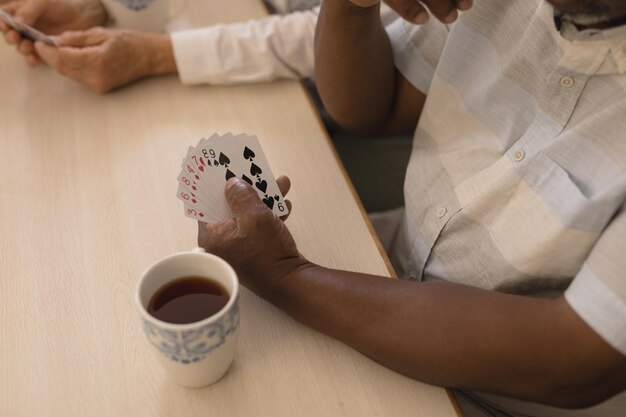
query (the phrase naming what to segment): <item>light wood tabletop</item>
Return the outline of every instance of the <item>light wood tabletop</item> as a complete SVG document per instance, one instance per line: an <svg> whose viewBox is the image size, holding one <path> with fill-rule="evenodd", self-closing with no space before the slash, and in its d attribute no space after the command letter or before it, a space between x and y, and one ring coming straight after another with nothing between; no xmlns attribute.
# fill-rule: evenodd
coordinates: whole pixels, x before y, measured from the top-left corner
<svg viewBox="0 0 626 417"><path fill-rule="evenodd" d="M186 416L457 416L446 391L393 373L340 343L307 328L243 288L241 296L242 326L237 357L228 374L219 383L203 389L188 389L173 384L159 366L139 324L131 297L141 274L149 265L171 253L189 250L195 246L197 224L183 215L182 203L175 197L180 162L189 146L214 132L246 132L258 135L275 174L288 174L292 180L293 213L288 223L301 251L312 261L330 267L389 276L387 267L313 108L299 82L230 87L184 87L175 76L145 80L108 95L100 96L44 67L30 69L10 47L0 43L0 191L0 417ZM214 0L193 2L187 13L193 26L258 17L266 13L258 0Z"/></svg>

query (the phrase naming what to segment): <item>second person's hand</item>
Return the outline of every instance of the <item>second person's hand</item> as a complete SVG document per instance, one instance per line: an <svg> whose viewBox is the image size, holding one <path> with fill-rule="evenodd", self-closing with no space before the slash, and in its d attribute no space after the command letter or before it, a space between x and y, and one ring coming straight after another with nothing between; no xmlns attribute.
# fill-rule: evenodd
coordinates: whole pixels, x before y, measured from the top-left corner
<svg viewBox="0 0 626 417"><path fill-rule="evenodd" d="M176 66L170 39L168 35L137 32L128 30L117 30L98 27L85 31L67 32L55 38L59 47L53 47L39 41L35 45L36 51L42 60L58 72L79 82L99 93L104 93L126 84L147 76L176 72Z"/></svg>
<svg viewBox="0 0 626 417"><path fill-rule="evenodd" d="M48 35L57 35L69 30L84 30L103 24L106 20L106 12L100 0L20 0L7 3L1 7L17 20L33 27ZM6 41L10 44L16 45L18 51L25 55L29 64L34 65L39 61L31 40L24 38L1 21L0 28L4 33Z"/></svg>

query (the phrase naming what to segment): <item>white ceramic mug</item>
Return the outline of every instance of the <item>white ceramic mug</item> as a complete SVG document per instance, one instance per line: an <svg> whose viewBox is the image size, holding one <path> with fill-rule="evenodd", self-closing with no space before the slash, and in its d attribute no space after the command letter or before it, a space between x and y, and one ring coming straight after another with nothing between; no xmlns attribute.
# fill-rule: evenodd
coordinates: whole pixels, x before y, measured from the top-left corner
<svg viewBox="0 0 626 417"><path fill-rule="evenodd" d="M239 332L238 280L236 273L230 265L219 257L204 252L203 248L197 248L192 251L172 255L156 263L143 274L135 293L135 302L141 316L144 330L150 343L154 346L161 365L176 383L189 387L202 387L213 383L220 379L227 371L234 359ZM219 312L198 322L186 324L174 324L162 321L149 314L147 310L148 304L153 295L166 284L174 280L186 276L199 276L209 278L220 283L229 292L229 301Z"/></svg>
<svg viewBox="0 0 626 417"><path fill-rule="evenodd" d="M166 23L180 13L186 5L186 0L101 0L108 14L115 23L117 27L137 30L147 32L160 32L164 31ZM174 3L178 3L178 11L174 13L170 12Z"/></svg>

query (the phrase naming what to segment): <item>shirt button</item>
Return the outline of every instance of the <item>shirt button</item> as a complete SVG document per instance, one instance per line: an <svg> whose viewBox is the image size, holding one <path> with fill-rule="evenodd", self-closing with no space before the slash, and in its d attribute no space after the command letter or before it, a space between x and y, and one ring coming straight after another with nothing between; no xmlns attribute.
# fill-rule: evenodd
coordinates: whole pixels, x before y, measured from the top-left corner
<svg viewBox="0 0 626 417"><path fill-rule="evenodd" d="M573 86L574 84L574 80L573 78L569 76L566 76L561 78L560 83L562 87L569 88Z"/></svg>
<svg viewBox="0 0 626 417"><path fill-rule="evenodd" d="M516 151L513 156L515 161L518 162L522 161L525 157L525 152L522 150L520 149Z"/></svg>
<svg viewBox="0 0 626 417"><path fill-rule="evenodd" d="M438 218L442 218L446 215L448 211L445 207L442 207L437 210L437 216Z"/></svg>

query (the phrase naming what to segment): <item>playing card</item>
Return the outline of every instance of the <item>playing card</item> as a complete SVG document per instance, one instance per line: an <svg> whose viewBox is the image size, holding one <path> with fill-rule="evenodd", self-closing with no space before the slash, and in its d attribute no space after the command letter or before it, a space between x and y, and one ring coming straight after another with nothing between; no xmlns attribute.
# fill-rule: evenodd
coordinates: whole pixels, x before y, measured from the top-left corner
<svg viewBox="0 0 626 417"><path fill-rule="evenodd" d="M197 197L197 195L189 191L179 184L177 192L177 196L182 202L203 212L209 212L209 207Z"/></svg>
<svg viewBox="0 0 626 417"><path fill-rule="evenodd" d="M224 141L225 145L223 150L231 156L231 163L229 167L232 173L239 178L249 183L257 192L262 200L273 212L279 216L283 216L288 214L288 210L266 157L256 136L239 135Z"/></svg>
<svg viewBox="0 0 626 417"><path fill-rule="evenodd" d="M195 152L195 148L189 147L187 156L184 158L181 166L182 170L178 177L178 181L183 187L197 195L199 199L209 206L211 205L212 197L210 193L201 183L201 175L202 173L192 159L189 156Z"/></svg>
<svg viewBox="0 0 626 417"><path fill-rule="evenodd" d="M185 215L196 220L202 221L205 222L209 222L211 221L208 217L204 212L200 211L196 208L190 206L184 203Z"/></svg>
<svg viewBox="0 0 626 417"><path fill-rule="evenodd" d="M232 217L232 213L224 196L224 181L220 179L225 176L229 161L228 156L224 155L218 147L214 146L217 134L207 140L201 140L199 144L188 158L196 167L200 177L200 188L209 194L210 200L208 203L214 216L220 219L224 219Z"/></svg>
<svg viewBox="0 0 626 417"><path fill-rule="evenodd" d="M47 44L51 46L58 47L55 41L50 37L30 26L20 22L16 21L11 15L4 11L0 9L0 20L4 21L8 25L24 37L34 41L40 40Z"/></svg>
<svg viewBox="0 0 626 417"><path fill-rule="evenodd" d="M224 195L225 182L232 177L236 176L248 182L255 190L266 205L275 213L281 217L289 213L257 137L244 134L234 136L228 133L221 136L216 134L208 138L202 138L196 147L189 147L186 156L183 160L181 172L178 177L179 187L177 191L177 197L184 202L185 215L191 218L207 222L216 222L233 217L232 213Z"/></svg>

